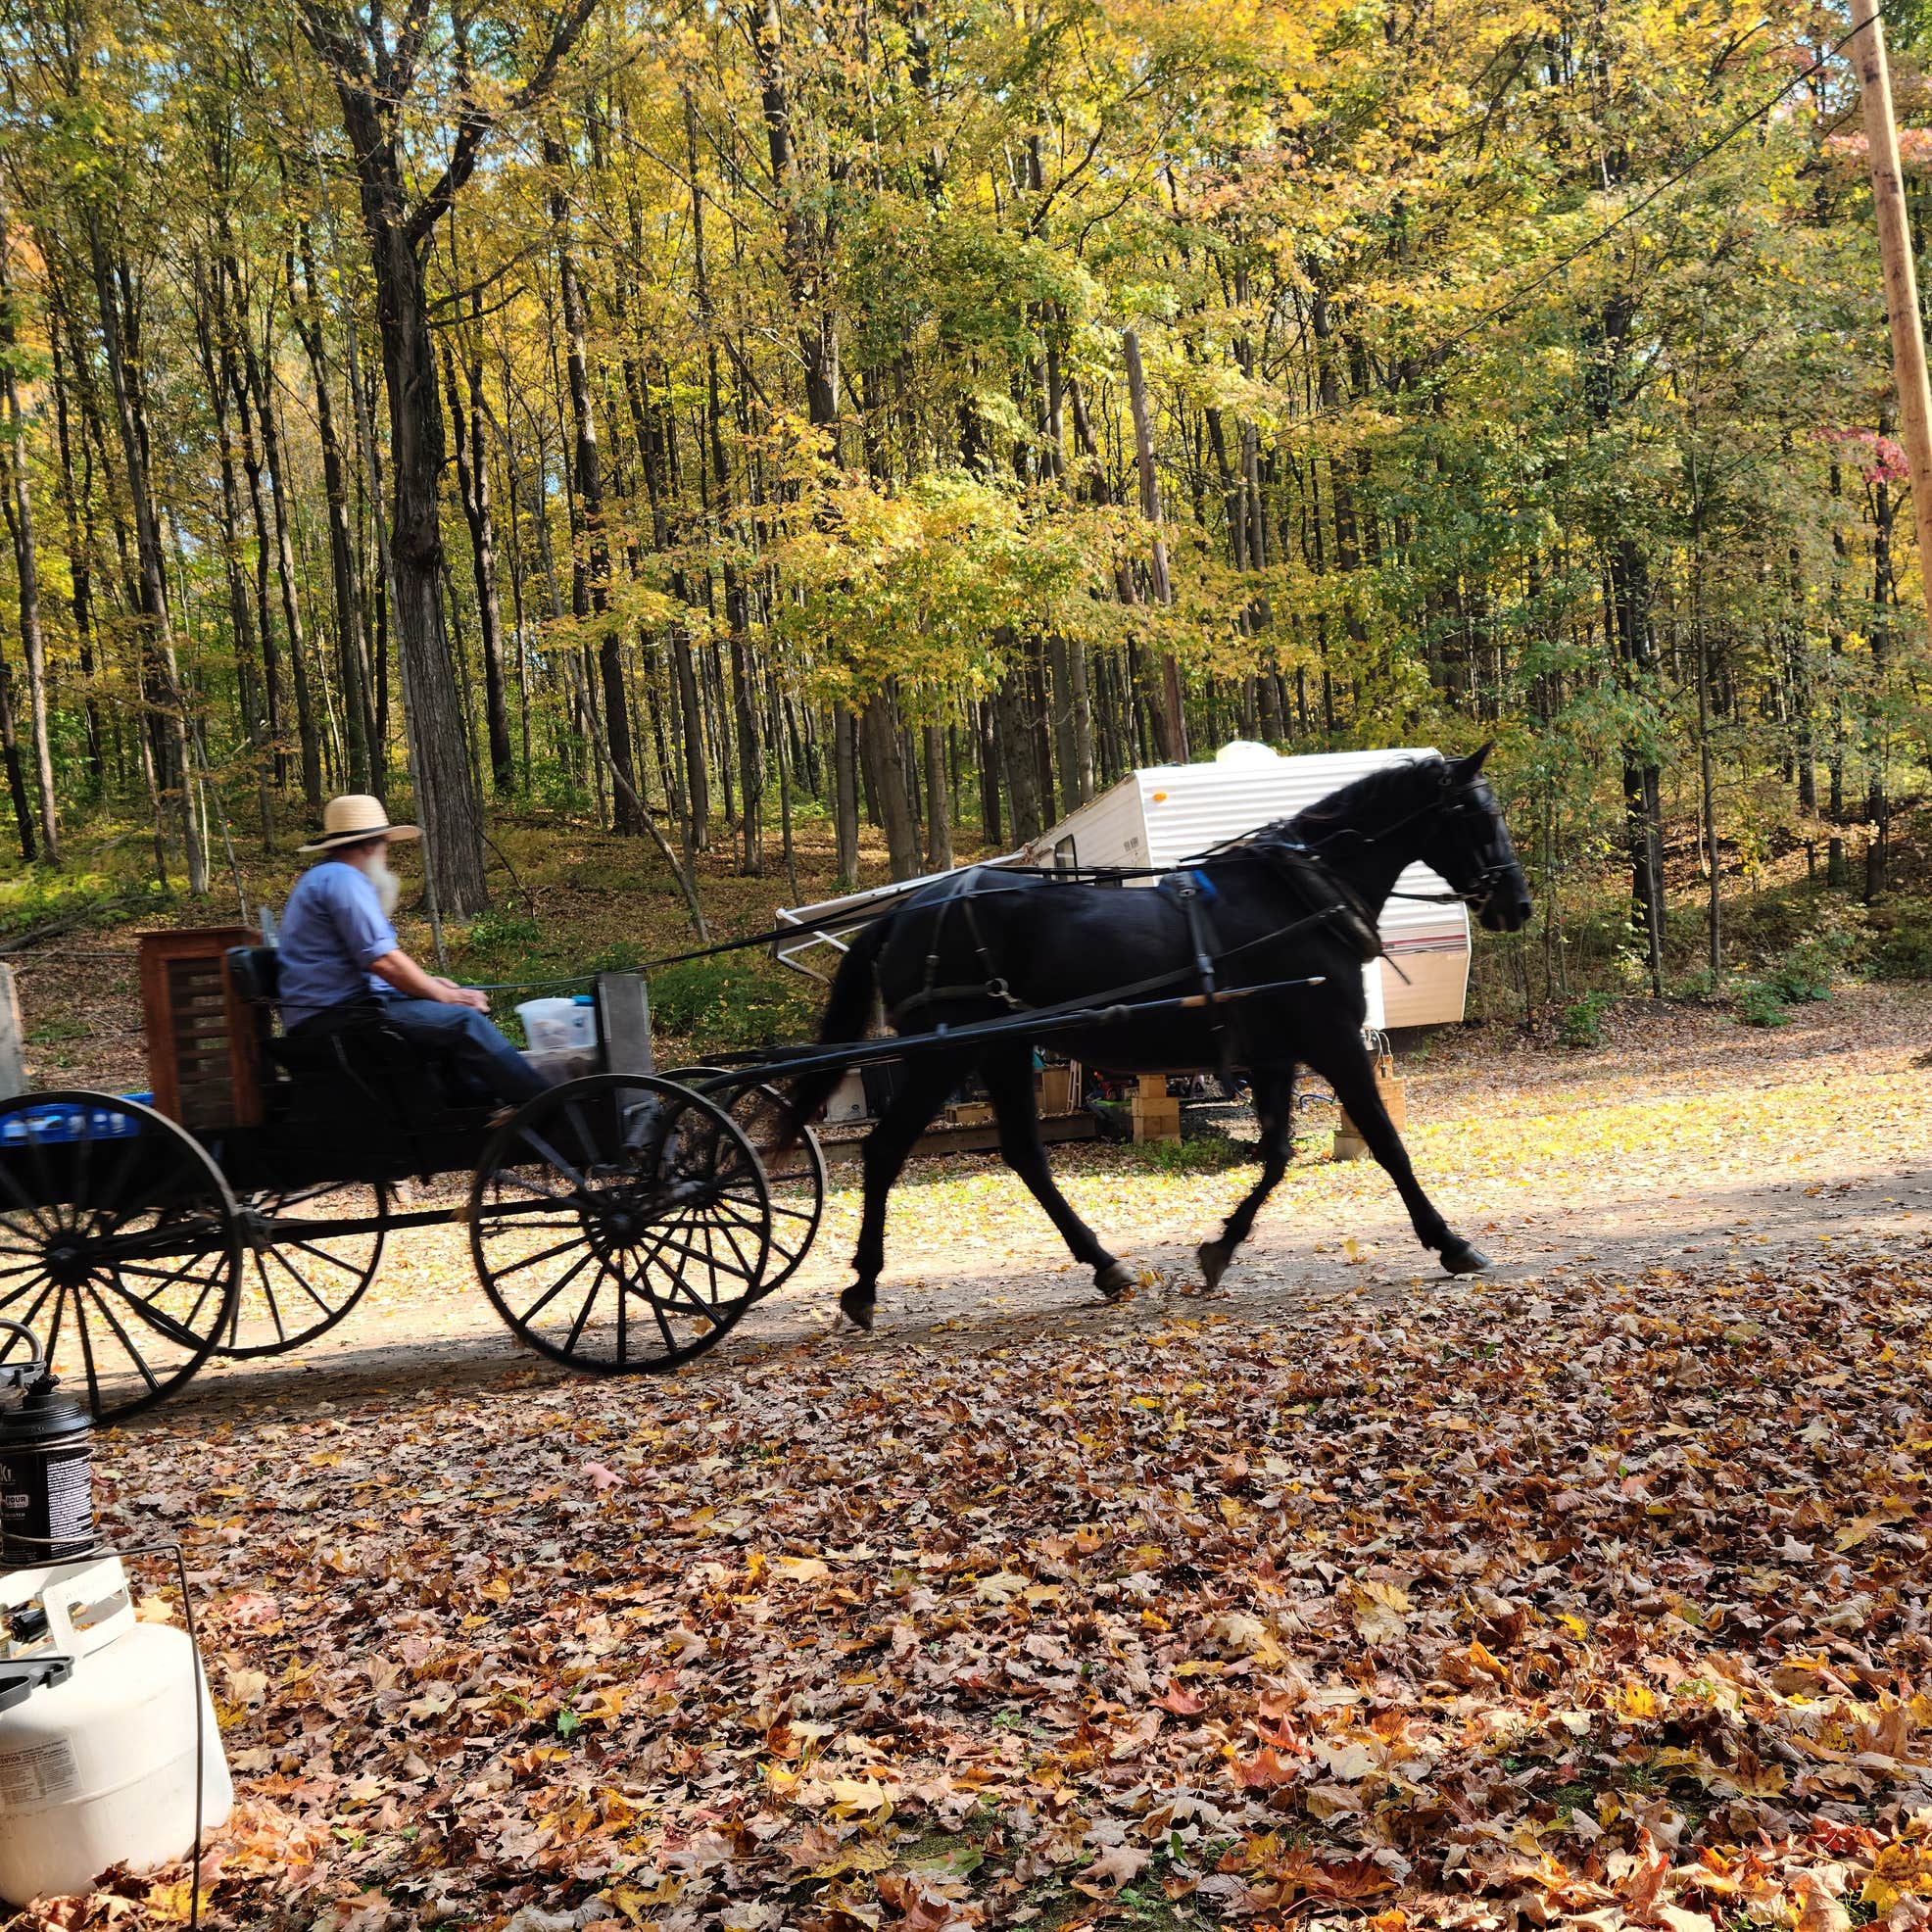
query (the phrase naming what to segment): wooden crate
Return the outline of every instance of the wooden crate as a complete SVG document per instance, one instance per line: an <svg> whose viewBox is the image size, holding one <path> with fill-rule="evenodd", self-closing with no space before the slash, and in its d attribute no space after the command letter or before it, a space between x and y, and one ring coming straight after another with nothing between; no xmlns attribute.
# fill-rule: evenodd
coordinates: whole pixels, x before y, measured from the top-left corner
<svg viewBox="0 0 1932 1932"><path fill-rule="evenodd" d="M1179 1142L1181 1138L1181 1102L1168 1094L1166 1075L1141 1075L1131 1104L1135 1142Z"/></svg>
<svg viewBox="0 0 1932 1932"><path fill-rule="evenodd" d="M1407 1126L1405 1084L1402 1079L1378 1069L1377 1077L1377 1092L1393 1124L1399 1132ZM1357 1128L1344 1110L1340 1115L1334 1135L1332 1159L1338 1162L1368 1158L1371 1150Z"/></svg>
<svg viewBox="0 0 1932 1932"><path fill-rule="evenodd" d="M224 955L230 947L260 943L259 934L242 927L224 927L152 933L139 936L138 958L150 1082L157 1109L192 1130L219 1130L257 1125L262 1117L262 1011L243 1002L228 979Z"/></svg>
<svg viewBox="0 0 1932 1932"><path fill-rule="evenodd" d="M1061 1065L1049 1065L1039 1070L1036 1077L1038 1111L1041 1116L1050 1118L1074 1113L1080 1109L1082 1097L1082 1074L1078 1062Z"/></svg>

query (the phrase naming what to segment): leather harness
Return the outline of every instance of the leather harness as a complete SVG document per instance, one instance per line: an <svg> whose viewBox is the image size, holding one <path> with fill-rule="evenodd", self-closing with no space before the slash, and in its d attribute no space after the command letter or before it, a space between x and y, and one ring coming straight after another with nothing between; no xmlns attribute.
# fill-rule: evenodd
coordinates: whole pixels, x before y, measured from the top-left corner
<svg viewBox="0 0 1932 1932"><path fill-rule="evenodd" d="M1373 914L1348 885L1328 870L1307 846L1284 839L1256 840L1251 847L1273 862L1310 910L1307 916L1224 951L1219 945L1208 907L1219 894L1213 881L1198 867L1162 876L1156 890L1179 906L1185 920L1192 956L1190 965L1110 990L1107 998L1117 1003L1194 976L1204 998L1223 1086L1232 1090L1231 1041L1216 971L1218 961L1314 924L1329 924L1365 963L1384 951ZM964 870L936 903L921 988L888 1011L887 1018L895 1029L910 1012L948 1000L991 998L1015 1013L1029 1010L1028 1003L1015 995L988 942L975 908L975 883L986 868L975 865ZM943 940L955 911L963 921L985 977L975 984L940 984Z"/></svg>

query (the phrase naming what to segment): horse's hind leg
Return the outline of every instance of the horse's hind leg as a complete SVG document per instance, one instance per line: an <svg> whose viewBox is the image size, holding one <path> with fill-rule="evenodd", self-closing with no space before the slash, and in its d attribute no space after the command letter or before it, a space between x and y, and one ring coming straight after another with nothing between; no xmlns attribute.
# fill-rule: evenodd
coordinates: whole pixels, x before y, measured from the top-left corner
<svg viewBox="0 0 1932 1932"><path fill-rule="evenodd" d="M1253 1069L1249 1076L1260 1132L1262 1174L1256 1184L1229 1215L1219 1235L1197 1248L1197 1259L1207 1288L1217 1288L1237 1247L1248 1237L1259 1212L1282 1177L1292 1154L1293 1068L1285 1069Z"/></svg>
<svg viewBox="0 0 1932 1932"><path fill-rule="evenodd" d="M878 1279L884 1265L884 1233L889 1192L920 1135L939 1111L971 1064L956 1055L921 1055L902 1062L904 1074L898 1089L866 1138L862 1152L863 1207L860 1232L853 1259L855 1279L841 1295L841 1310L860 1328L873 1328Z"/></svg>
<svg viewBox="0 0 1932 1932"><path fill-rule="evenodd" d="M1107 1251L1056 1187L1039 1134L1030 1046L990 1052L982 1063L981 1073L997 1117L1002 1159L1019 1176L1050 1217L1075 1258L1092 1269L1097 1289L1109 1300L1119 1300L1135 1282L1134 1270Z"/></svg>

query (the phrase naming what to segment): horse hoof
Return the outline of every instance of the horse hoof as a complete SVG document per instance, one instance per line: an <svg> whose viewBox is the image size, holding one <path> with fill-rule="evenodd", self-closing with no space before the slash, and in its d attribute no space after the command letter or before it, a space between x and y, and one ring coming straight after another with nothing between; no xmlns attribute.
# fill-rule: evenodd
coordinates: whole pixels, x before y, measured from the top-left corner
<svg viewBox="0 0 1932 1932"><path fill-rule="evenodd" d="M843 1315L857 1329L868 1332L873 1329L876 1310L876 1295L854 1284L844 1291L840 1298L840 1308Z"/></svg>
<svg viewBox="0 0 1932 1932"><path fill-rule="evenodd" d="M1116 1303L1126 1298L1137 1281L1137 1272L1126 1261L1116 1260L1104 1268L1095 1271L1095 1284L1101 1295L1110 1303Z"/></svg>
<svg viewBox="0 0 1932 1932"><path fill-rule="evenodd" d="M1459 1238L1442 1247L1439 1258L1445 1270L1453 1276L1469 1275L1483 1271L1491 1266L1490 1258L1467 1241Z"/></svg>
<svg viewBox="0 0 1932 1932"><path fill-rule="evenodd" d="M1212 1291L1218 1287L1232 1260L1232 1252L1219 1242L1206 1242L1197 1247L1196 1256L1206 1289Z"/></svg>

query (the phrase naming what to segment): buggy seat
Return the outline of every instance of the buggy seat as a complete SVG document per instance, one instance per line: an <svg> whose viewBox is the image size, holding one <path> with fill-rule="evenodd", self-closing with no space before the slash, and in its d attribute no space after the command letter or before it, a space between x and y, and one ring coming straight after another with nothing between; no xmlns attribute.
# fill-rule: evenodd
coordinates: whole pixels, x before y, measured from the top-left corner
<svg viewBox="0 0 1932 1932"><path fill-rule="evenodd" d="M384 1022L379 1004L371 1000L366 1011L351 1008L340 1025L307 1034L266 1034L263 1042L268 1057L294 1080L343 1079L367 1097L400 1114L415 1114L425 1096L433 1107L471 1106L479 1103L456 1097L460 1090L450 1056L423 1048ZM242 1000L262 1010L265 1020L278 1009L280 954L272 945L231 947L225 956L230 981Z"/></svg>

